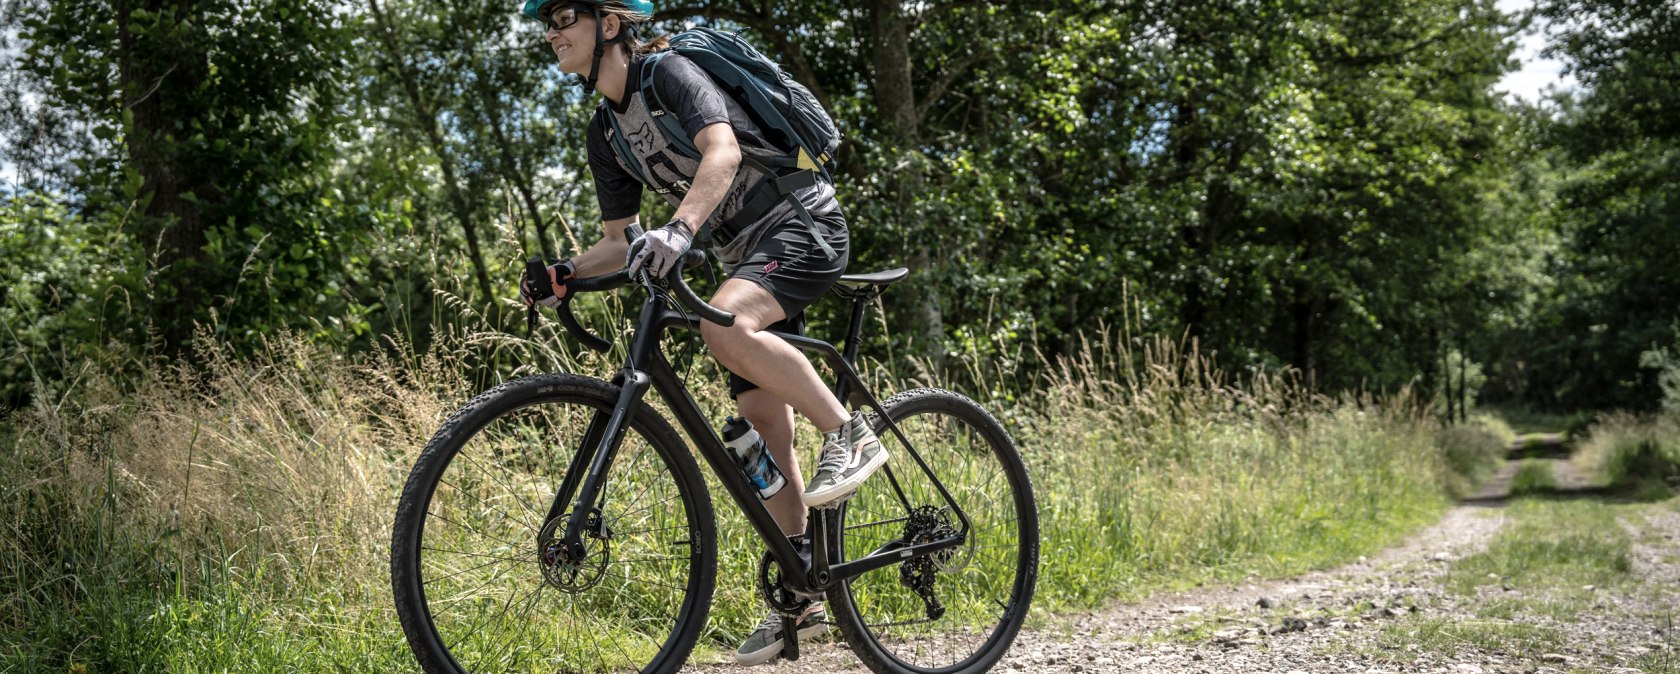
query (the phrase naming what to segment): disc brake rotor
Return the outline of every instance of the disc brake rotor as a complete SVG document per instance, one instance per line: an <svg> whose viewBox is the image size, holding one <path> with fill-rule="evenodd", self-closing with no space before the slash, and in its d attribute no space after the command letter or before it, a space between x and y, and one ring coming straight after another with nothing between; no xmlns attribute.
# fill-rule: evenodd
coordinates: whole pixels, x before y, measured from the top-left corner
<svg viewBox="0 0 1680 674"><path fill-rule="evenodd" d="M550 586L569 594L579 594L599 584L605 575L611 556L611 531L603 525L599 509L591 512L586 521L579 544L569 547L558 535L569 519L568 514L557 517L546 524L539 534L537 552L539 566L545 580Z"/></svg>

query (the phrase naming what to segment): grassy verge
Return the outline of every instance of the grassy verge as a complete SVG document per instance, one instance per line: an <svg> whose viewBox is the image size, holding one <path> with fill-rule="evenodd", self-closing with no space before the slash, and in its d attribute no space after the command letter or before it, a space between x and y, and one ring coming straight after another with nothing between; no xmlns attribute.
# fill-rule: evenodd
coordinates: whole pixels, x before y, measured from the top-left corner
<svg viewBox="0 0 1680 674"><path fill-rule="evenodd" d="M389 604L388 544L396 494L417 452L448 412L482 387L468 353L515 350L531 370L604 372L604 361L575 361L526 341L490 334L439 346L401 362L355 362L298 341L277 340L267 353L236 360L204 344L204 364L190 372L155 370L132 376L89 370L71 392L4 418L0 435L13 450L0 459L0 669L80 671L388 671L413 667ZM1043 521L1042 573L1037 612L1074 608L1220 578L1287 574L1344 561L1391 543L1438 515L1490 448L1467 435L1453 450L1441 447L1439 431L1405 400L1331 399L1313 396L1287 380L1258 378L1236 386L1171 344L1110 337L1077 358L1050 365L1055 374L1018 403L989 403L1015 434L1033 474ZM763 614L749 582L758 551L739 517L718 499L723 565L706 650L723 653ZM705 367L694 371L703 405L722 414L728 398ZM901 388L889 375L878 376L884 390Z"/></svg>
<svg viewBox="0 0 1680 674"><path fill-rule="evenodd" d="M1571 644L1582 641L1570 625L1594 619L1591 614L1606 594L1631 592L1639 581L1632 574L1632 537L1621 524L1638 519L1641 505L1613 505L1585 499L1562 500L1527 498L1516 501L1505 510L1510 521L1483 552L1455 561L1443 584L1473 616L1425 614L1385 625L1371 654L1380 660L1400 664L1413 662L1422 654L1459 655L1468 648L1487 653L1517 654L1538 664L1543 654L1568 652Z"/></svg>
<svg viewBox="0 0 1680 674"><path fill-rule="evenodd" d="M1503 462L1506 450L1516 436L1509 426L1496 416L1478 414L1471 417L1470 422L1440 429L1435 436L1435 444L1439 447L1444 470L1440 474L1440 481L1454 498L1464 498L1473 494L1478 486L1494 473Z"/></svg>
<svg viewBox="0 0 1680 674"><path fill-rule="evenodd" d="M1590 428L1573 460L1578 469L1621 493L1645 500L1667 498L1675 484L1680 483L1680 419L1673 417L1638 417L1624 414L1608 416Z"/></svg>

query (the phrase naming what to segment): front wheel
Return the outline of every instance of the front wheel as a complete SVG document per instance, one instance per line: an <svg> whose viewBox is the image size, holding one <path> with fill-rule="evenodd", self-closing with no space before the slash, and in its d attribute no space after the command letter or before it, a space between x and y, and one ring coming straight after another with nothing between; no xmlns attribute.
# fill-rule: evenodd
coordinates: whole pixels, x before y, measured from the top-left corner
<svg viewBox="0 0 1680 674"><path fill-rule="evenodd" d="M1031 483L1011 437L997 420L971 400L954 392L919 388L896 395L882 403L887 415L905 436L901 439L872 415L871 422L889 455L888 467L868 480L841 508L837 553L843 560L855 560L873 552L948 538L965 527L935 484L942 485L969 520L964 544L853 577L828 594L838 623L857 657L880 674L978 673L991 669L1009 648L1027 617L1038 574L1038 518Z"/></svg>
<svg viewBox="0 0 1680 674"><path fill-rule="evenodd" d="M544 375L512 381L477 397L449 419L422 452L401 495L393 535L391 569L398 618L422 669L432 674L527 672L676 672L684 662L706 621L715 579L716 546L712 507L694 459L676 432L644 402L629 411L623 442L605 473L599 499L586 512L579 550L561 543L581 479L619 395L619 388L601 380L569 375Z"/></svg>

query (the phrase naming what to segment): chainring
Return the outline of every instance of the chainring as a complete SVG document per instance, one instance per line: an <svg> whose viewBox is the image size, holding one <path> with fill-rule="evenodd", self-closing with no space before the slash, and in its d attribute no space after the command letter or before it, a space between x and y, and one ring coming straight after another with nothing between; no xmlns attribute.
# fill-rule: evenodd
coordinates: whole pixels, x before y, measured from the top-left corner
<svg viewBox="0 0 1680 674"><path fill-rule="evenodd" d="M758 577L758 588L761 596L769 607L778 614L786 617L799 618L804 612L813 602L813 598L797 594L783 585L783 575L779 565L772 554L767 551L761 558Z"/></svg>

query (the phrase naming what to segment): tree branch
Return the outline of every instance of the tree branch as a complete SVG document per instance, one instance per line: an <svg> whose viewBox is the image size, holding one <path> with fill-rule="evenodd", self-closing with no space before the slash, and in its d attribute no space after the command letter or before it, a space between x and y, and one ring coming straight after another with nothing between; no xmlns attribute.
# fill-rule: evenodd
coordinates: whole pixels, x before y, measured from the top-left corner
<svg viewBox="0 0 1680 674"><path fill-rule="evenodd" d="M960 77L968 72L975 65L986 57L971 51L957 60L927 88L916 107L916 118L919 124L925 124L927 115L932 106L942 97L947 89Z"/></svg>

